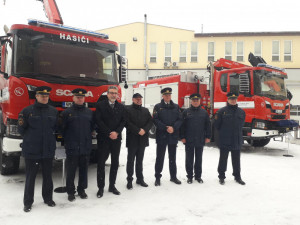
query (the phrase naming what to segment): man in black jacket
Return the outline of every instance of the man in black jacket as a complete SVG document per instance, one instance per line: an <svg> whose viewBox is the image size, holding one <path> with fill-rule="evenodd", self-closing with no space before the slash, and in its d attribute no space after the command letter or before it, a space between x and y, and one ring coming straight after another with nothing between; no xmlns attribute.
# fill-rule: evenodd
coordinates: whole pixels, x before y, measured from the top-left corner
<svg viewBox="0 0 300 225"><path fill-rule="evenodd" d="M162 98L161 102L155 105L153 113L153 117L156 128L156 138L157 148L156 152L155 173L156 180L155 181L155 186L160 186L161 184L160 180L163 167L165 154L167 146L168 146L169 159L170 181L176 184L181 184L181 181L177 177L176 154L176 150L179 137L179 129L182 123L182 115L179 106L171 100L172 89L168 87L161 90Z"/></svg>
<svg viewBox="0 0 300 225"><path fill-rule="evenodd" d="M183 112L183 123L180 131L181 141L185 144L186 158L185 167L186 165L187 179L188 177L187 183L191 184L193 181L193 168L194 166L195 180L200 183L204 183L201 177L202 173L202 163L203 147L206 143L210 142L211 134L211 125L210 120L208 114L200 105L201 95L197 93L194 94L190 95L191 103L191 107L187 109ZM195 164L194 161L194 155L195 157Z"/></svg>
<svg viewBox="0 0 300 225"><path fill-rule="evenodd" d="M58 113L56 109L48 104L51 88L46 86L41 86L36 89L36 103L25 108L20 112L18 120L18 130L23 137L22 150L22 154L25 159L26 178L24 196L24 211L27 212L31 211L32 205L34 201L34 195L35 179L39 169L40 164L42 168L43 183L42 186L42 196L45 204L51 207L55 206L53 199L52 163L55 154L56 144L55 132L57 127L57 121Z"/></svg>
<svg viewBox="0 0 300 225"><path fill-rule="evenodd" d="M105 163L109 155L111 155L111 165L109 179L109 191L116 195L120 195L120 193L115 186L116 177L119 165L119 158L121 143L121 133L125 125L125 110L124 106L117 101L118 93L118 88L115 86L108 86L107 99L99 102L96 106L96 110L95 115L96 121L99 131L97 138L98 146L98 157L97 178L97 182L98 188L97 197L100 198L103 196L103 189L105 185Z"/></svg>
<svg viewBox="0 0 300 225"><path fill-rule="evenodd" d="M219 183L224 186L225 182L225 173L227 169L227 165L228 155L231 151L231 155L233 170L233 175L235 178L236 182L242 185L245 185L245 182L241 179L240 168L240 150L243 143L243 134L242 130L245 120L245 111L238 107L237 100L238 94L230 92L227 95L228 98L227 102L227 106L223 107L216 113L215 118L215 126L219 133L219 141L220 155L218 168L219 178Z"/></svg>
<svg viewBox="0 0 300 225"><path fill-rule="evenodd" d="M126 107L127 116L126 129L126 146L128 149L127 165L126 169L127 173L127 188L132 190L133 186L132 186L134 167L134 162L136 158L136 163L135 167L136 171L136 176L137 178L136 183L144 187L149 186L144 182L143 171L143 162L145 147L149 146L149 131L153 124L151 115L148 109L142 106L142 95L136 92L133 96L132 101L133 101L132 105Z"/></svg>
<svg viewBox="0 0 300 225"><path fill-rule="evenodd" d="M79 169L79 176L77 190L78 194L80 198L85 199L89 196L84 192L88 185L88 171L89 157L91 150L92 142L93 120L93 113L90 109L85 106L85 94L88 92L84 89L79 88L72 90L73 96L73 105L69 108L62 112L62 126L63 130L64 144L66 151L67 158L66 159L67 170L66 185L68 197L69 201L75 201L75 187L74 182L77 166Z"/></svg>

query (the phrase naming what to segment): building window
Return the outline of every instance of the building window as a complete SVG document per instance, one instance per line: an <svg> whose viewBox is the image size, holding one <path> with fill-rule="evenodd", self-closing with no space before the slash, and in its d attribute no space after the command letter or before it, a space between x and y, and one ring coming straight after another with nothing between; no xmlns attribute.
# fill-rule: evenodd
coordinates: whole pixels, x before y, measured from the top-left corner
<svg viewBox="0 0 300 225"><path fill-rule="evenodd" d="M157 52L156 43L150 43L150 62L152 63L156 63L156 57L157 59L156 53L157 55L156 50Z"/></svg>
<svg viewBox="0 0 300 225"><path fill-rule="evenodd" d="M293 116L300 116L300 105L291 105L290 111L290 115Z"/></svg>
<svg viewBox="0 0 300 225"><path fill-rule="evenodd" d="M254 55L256 56L260 56L261 58L262 54L262 42L260 41L255 41L254 44Z"/></svg>
<svg viewBox="0 0 300 225"><path fill-rule="evenodd" d="M171 62L171 52L172 54L171 49L171 43L165 43L165 61L170 62Z"/></svg>
<svg viewBox="0 0 300 225"><path fill-rule="evenodd" d="M120 49L119 52L122 57L126 57L126 44L124 43L120 43L119 46Z"/></svg>
<svg viewBox="0 0 300 225"><path fill-rule="evenodd" d="M180 57L179 61L182 62L186 62L187 45L187 43L185 42L180 42Z"/></svg>
<svg viewBox="0 0 300 225"><path fill-rule="evenodd" d="M232 60L232 42L225 42L225 59L230 60Z"/></svg>
<svg viewBox="0 0 300 225"><path fill-rule="evenodd" d="M244 43L242 41L238 41L237 44L237 55L236 60L239 61L244 61Z"/></svg>
<svg viewBox="0 0 300 225"><path fill-rule="evenodd" d="M292 61L292 41L290 40L285 40L284 43L284 61Z"/></svg>
<svg viewBox="0 0 300 225"><path fill-rule="evenodd" d="M198 60L198 43L196 42L191 42L191 62L197 62Z"/></svg>
<svg viewBox="0 0 300 225"><path fill-rule="evenodd" d="M278 41L272 41L272 61L279 61L280 59L280 42Z"/></svg>
<svg viewBox="0 0 300 225"><path fill-rule="evenodd" d="M208 42L208 61L214 61L215 55L215 43L213 42Z"/></svg>

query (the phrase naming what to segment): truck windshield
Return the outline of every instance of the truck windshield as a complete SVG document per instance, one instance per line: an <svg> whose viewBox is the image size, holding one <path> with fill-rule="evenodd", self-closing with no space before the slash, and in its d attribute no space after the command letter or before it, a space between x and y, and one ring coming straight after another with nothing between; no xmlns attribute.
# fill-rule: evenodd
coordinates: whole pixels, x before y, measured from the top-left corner
<svg viewBox="0 0 300 225"><path fill-rule="evenodd" d="M50 82L55 82L71 84L75 83L92 84L97 85L98 82L118 82L116 66L115 52L107 48L106 49L104 44L90 43L83 43L61 40L58 35L46 34L30 31L32 32L19 32L16 36L15 40L14 61L15 68L14 73L15 75L29 77L44 80Z"/></svg>
<svg viewBox="0 0 300 225"><path fill-rule="evenodd" d="M257 70L259 71L254 71L254 84L255 82L254 88L255 94L271 98L271 99L275 99L282 100L287 98L287 92L285 87L284 78L285 77L275 74L274 74L268 71L262 70Z"/></svg>

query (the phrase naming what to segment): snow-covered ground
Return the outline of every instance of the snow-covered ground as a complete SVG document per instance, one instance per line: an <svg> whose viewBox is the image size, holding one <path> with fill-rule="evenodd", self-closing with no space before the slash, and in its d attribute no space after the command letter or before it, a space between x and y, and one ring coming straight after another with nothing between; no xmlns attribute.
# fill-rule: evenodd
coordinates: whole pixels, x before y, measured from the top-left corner
<svg viewBox="0 0 300 225"><path fill-rule="evenodd" d="M116 186L121 193L120 197L109 193L106 186L104 195L100 200L96 196L97 189L96 182L96 165L91 165L89 169L89 186L86 192L90 198L83 200L77 197L75 202L68 202L66 194L54 193L54 200L58 205L52 209L44 204L41 195L41 176L39 175L36 182L35 199L31 213L23 213L24 165L22 165L19 174L11 176L0 176L0 225L7 225L12 224L16 225L23 224L37 225L50 224L56 225L65 224L84 224L93 225L112 224L116 225L123 224L133 225L150 224L164 224L238 225L300 225L300 146L289 144L289 152L295 157L284 157L288 144L283 142L272 141L267 147L255 149L246 145L242 150L242 177L246 183L244 187L236 183L231 175L232 171L231 162L229 157L226 185L222 186L218 183L217 173L218 155L218 149L214 147L205 147L203 157L203 184L196 183L186 184L184 145L179 142L177 156L178 178L182 181L182 185L177 185L169 181L168 157L166 155L161 187L154 187L155 140L150 140L150 146L146 150L144 162L144 172L145 180L149 185L148 189L134 184L134 189L126 190L126 159L127 151L123 142L120 158L120 164ZM53 173L55 187L61 186L61 163L55 163L54 174ZM110 167L106 167L107 175Z"/></svg>

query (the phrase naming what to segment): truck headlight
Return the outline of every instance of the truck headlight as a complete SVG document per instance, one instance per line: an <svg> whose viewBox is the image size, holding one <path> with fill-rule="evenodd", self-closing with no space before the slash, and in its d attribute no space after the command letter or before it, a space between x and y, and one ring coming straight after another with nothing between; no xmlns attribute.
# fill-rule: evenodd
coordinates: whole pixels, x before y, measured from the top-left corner
<svg viewBox="0 0 300 225"><path fill-rule="evenodd" d="M7 121L6 132L6 136L9 137L19 137L21 136L19 132L18 133L18 129L17 120L9 119Z"/></svg>
<svg viewBox="0 0 300 225"><path fill-rule="evenodd" d="M266 129L266 125L265 122L255 122L254 126L255 124L255 128L264 129Z"/></svg>

